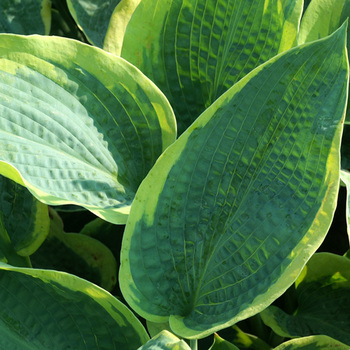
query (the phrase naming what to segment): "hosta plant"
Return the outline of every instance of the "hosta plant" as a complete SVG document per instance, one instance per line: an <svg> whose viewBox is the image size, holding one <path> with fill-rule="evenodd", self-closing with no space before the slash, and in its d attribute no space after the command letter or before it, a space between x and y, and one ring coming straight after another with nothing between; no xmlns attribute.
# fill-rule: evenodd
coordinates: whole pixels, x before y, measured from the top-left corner
<svg viewBox="0 0 350 350"><path fill-rule="evenodd" d="M348 84L347 17L350 13L350 2L285 0L128 0L116 1L97 0L31 1L27 11L13 20L12 11L25 8L24 1L2 3L0 45L0 167L2 194L0 205L0 347L8 349L139 349L318 349L350 347L349 298L349 254L317 253L329 230L337 204L340 183L348 185L346 124ZM39 19L31 27L25 19L34 14Z"/></svg>

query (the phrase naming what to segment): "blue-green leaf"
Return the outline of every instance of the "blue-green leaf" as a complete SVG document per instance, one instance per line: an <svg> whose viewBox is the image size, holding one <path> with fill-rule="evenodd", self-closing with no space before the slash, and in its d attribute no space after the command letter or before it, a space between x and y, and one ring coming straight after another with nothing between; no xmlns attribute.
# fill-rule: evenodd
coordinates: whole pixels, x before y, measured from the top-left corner
<svg viewBox="0 0 350 350"><path fill-rule="evenodd" d="M171 107L159 89L136 68L124 60L101 50L67 38L33 36L27 37L2 34L0 40L0 173L25 186L39 199L47 204L75 204L85 207L104 219L114 223L125 223L135 193L139 185L161 153L176 138L176 125Z"/></svg>

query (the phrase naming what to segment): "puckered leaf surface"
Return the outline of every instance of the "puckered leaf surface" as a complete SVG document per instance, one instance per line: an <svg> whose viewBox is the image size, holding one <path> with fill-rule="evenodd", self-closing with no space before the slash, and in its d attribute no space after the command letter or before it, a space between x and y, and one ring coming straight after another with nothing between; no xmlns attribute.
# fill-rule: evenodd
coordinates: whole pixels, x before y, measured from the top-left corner
<svg viewBox="0 0 350 350"><path fill-rule="evenodd" d="M128 303L142 316L154 322L164 322L169 318L173 332L186 338L202 337L261 311L284 292L293 282L306 262L317 249L328 231L336 204L339 182L339 152L343 118L347 95L348 68L345 45L346 25L330 37L295 48L272 59L241 80L204 112L193 124L159 159L139 188L133 204L123 240L120 280L122 291Z"/></svg>
<svg viewBox="0 0 350 350"><path fill-rule="evenodd" d="M164 92L174 109L178 121L179 133L183 132L202 112L224 92L253 69L277 54L292 47L295 43L302 9L302 0L197 0L170 0L160 2L156 0L141 0L126 27L120 55L141 69ZM106 49L111 49L110 40L116 40L107 36L105 43Z"/></svg>
<svg viewBox="0 0 350 350"><path fill-rule="evenodd" d="M122 59L96 48L66 38L34 36L26 37L3 34L0 38L0 173L26 186L34 195L47 204L74 204L83 206L109 221L117 223L125 222L132 201L139 184L162 152L175 138L175 120L170 105L158 88L137 69Z"/></svg>
<svg viewBox="0 0 350 350"><path fill-rule="evenodd" d="M15 268L0 262L0 298L1 302L0 315L0 348L5 349L17 350L60 349L94 349L99 350L122 349L136 349L150 338L141 324L128 308L107 292L93 284L84 280L62 272L46 270Z"/></svg>

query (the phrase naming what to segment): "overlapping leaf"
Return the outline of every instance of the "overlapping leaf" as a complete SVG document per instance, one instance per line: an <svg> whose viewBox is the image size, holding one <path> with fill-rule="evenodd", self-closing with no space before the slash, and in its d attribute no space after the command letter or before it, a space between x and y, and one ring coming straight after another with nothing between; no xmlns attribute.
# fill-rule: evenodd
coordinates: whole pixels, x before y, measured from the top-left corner
<svg viewBox="0 0 350 350"><path fill-rule="evenodd" d="M305 263L320 245L329 228L336 203L339 181L339 153L343 114L346 102L348 69L345 45L346 25L329 38L298 47L276 57L255 70L229 90L207 109L179 139L163 153L140 187L134 201L123 239L120 279L123 294L132 308L148 320L164 323L168 318L173 332L186 338L202 337L261 311L286 290L298 275Z"/></svg>
<svg viewBox="0 0 350 350"><path fill-rule="evenodd" d="M68 8L66 1L58 0L51 0L52 6L52 12L51 10L52 18L50 35L66 37L78 40L84 42L87 40L84 35L78 27L76 23L72 17Z"/></svg>
<svg viewBox="0 0 350 350"><path fill-rule="evenodd" d="M154 337L141 347L137 350L191 350L191 349L184 340L181 340L174 335L167 331L163 331Z"/></svg>
<svg viewBox="0 0 350 350"><path fill-rule="evenodd" d="M243 332L238 326L235 325L230 328L230 341L236 345L239 349L264 350L270 350L273 348L269 345L264 341L258 337L254 335ZM257 317L261 317L259 316L254 316Z"/></svg>
<svg viewBox="0 0 350 350"><path fill-rule="evenodd" d="M320 335L318 336L313 336L296 339L291 340L286 342L275 348L275 350L318 350L316 349L325 350L331 350L335 349L340 350L348 350L349 346L335 340L327 336Z"/></svg>
<svg viewBox="0 0 350 350"><path fill-rule="evenodd" d="M109 52L111 52L119 56L120 56L126 28L135 10L139 4L141 0L121 0L115 9L112 15L109 23L108 28L104 41L103 49Z"/></svg>
<svg viewBox="0 0 350 350"><path fill-rule="evenodd" d="M296 293L298 301L298 308L294 314L290 315L275 306L271 306L262 312L262 316L265 324L271 327L277 334L289 337L293 337L315 335L327 335L350 346L350 260L344 257L328 253L318 253L313 256L304 269L296 282Z"/></svg>
<svg viewBox="0 0 350 350"><path fill-rule="evenodd" d="M20 256L15 249L11 241L11 239L8 233L5 228L4 223L2 218L0 221L0 262L13 264L13 265L17 266L21 266L28 267L30 266L29 258L27 257Z"/></svg>
<svg viewBox="0 0 350 350"><path fill-rule="evenodd" d="M35 199L27 189L20 185L0 175L0 216L4 223L4 227L9 235L13 247L17 253L24 256L28 256L35 252L47 236L50 224L48 209L47 205L44 204Z"/></svg>
<svg viewBox="0 0 350 350"><path fill-rule="evenodd" d="M0 298L1 302L0 315L0 348L13 350L64 349L94 349L99 350L122 349L136 349L149 339L145 329L129 309L107 292L93 284L68 274L56 271L16 268L0 263Z"/></svg>
<svg viewBox="0 0 350 350"><path fill-rule="evenodd" d="M162 151L175 139L175 121L171 108L162 93L138 70L124 60L101 50L69 39L54 37L24 37L4 34L0 36L0 173L26 186L37 197L48 204L76 204L84 207L111 222L124 222L136 189Z"/></svg>
<svg viewBox="0 0 350 350"><path fill-rule="evenodd" d="M302 1L288 0L229 0L172 0L161 2L154 0L142 0L134 12L126 28L120 55L141 69L166 95L174 109L178 121L179 133L183 132L202 112L224 92L253 69L278 53L290 48L295 44L302 8ZM105 48L110 49L108 36L105 42Z"/></svg>
<svg viewBox="0 0 350 350"><path fill-rule="evenodd" d="M99 47L103 47L104 40L114 8L120 3L121 0L67 0L67 3L72 16L78 25L92 44Z"/></svg>
<svg viewBox="0 0 350 350"><path fill-rule="evenodd" d="M97 284L106 290L111 291L116 284L117 276L116 277L117 270L116 261L112 253L109 248L99 241L86 235L78 233L68 233L64 232L63 223L61 219L55 211L50 208L50 233L46 240L43 244L31 258L32 266L38 268L46 268L68 272L75 275Z"/></svg>
<svg viewBox="0 0 350 350"><path fill-rule="evenodd" d="M313 0L308 7L303 16L300 27L300 31L298 37L298 43L301 44L319 39L328 35L335 31L350 15L350 0L344 0L337 1L331 0ZM349 44L349 37L348 42Z"/></svg>
<svg viewBox="0 0 350 350"><path fill-rule="evenodd" d="M50 31L51 21L51 4L50 0L0 0L0 32L6 33L25 34L44 34L48 35Z"/></svg>
<svg viewBox="0 0 350 350"><path fill-rule="evenodd" d="M236 346L225 340L216 334L214 336L214 342L212 346L211 346L209 350L239 350Z"/></svg>

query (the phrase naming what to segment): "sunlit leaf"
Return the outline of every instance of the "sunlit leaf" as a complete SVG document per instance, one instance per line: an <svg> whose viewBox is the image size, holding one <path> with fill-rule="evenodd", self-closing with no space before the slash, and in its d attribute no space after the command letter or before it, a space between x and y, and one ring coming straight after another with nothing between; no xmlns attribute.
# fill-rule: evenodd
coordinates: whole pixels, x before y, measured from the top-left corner
<svg viewBox="0 0 350 350"><path fill-rule="evenodd" d="M125 223L128 212L138 186L163 150L174 141L176 132L175 120L170 105L157 87L138 70L124 60L101 50L76 41L63 38L34 36L30 37L2 34L0 38L0 173L25 186L39 199L48 204L75 204L85 207L106 220L116 223Z"/></svg>
<svg viewBox="0 0 350 350"><path fill-rule="evenodd" d="M126 27L122 45L121 56L141 69L164 92L174 109L178 123L179 133L183 132L200 114L224 92L253 69L277 54L292 47L295 43L302 9L302 0L197 0L172 0L160 2L156 0L141 0ZM105 48L111 50L106 37ZM116 35L122 36L120 27ZM126 11L128 17L130 11Z"/></svg>
<svg viewBox="0 0 350 350"><path fill-rule="evenodd" d="M298 36L298 43L301 44L319 39L327 36L335 31L350 15L350 0L312 0L305 13L302 18L299 35ZM349 44L349 37L348 42Z"/></svg>
<svg viewBox="0 0 350 350"><path fill-rule="evenodd" d="M318 350L316 349L325 350L348 350L349 346L339 342L327 336L321 335L313 336L295 339L286 342L282 344L275 348L275 350Z"/></svg>
<svg viewBox="0 0 350 350"><path fill-rule="evenodd" d="M164 322L169 319L174 333L185 338L203 337L253 315L262 310L283 293L295 280L306 262L321 244L330 226L337 199L339 180L339 152L343 118L347 95L348 68L345 47L346 25L328 38L289 50L256 69L231 88L203 113L181 137L164 152L140 186L134 201L123 238L120 278L122 292L129 305L143 317L154 322Z"/></svg>
<svg viewBox="0 0 350 350"><path fill-rule="evenodd" d="M191 350L191 349L187 344L185 341L181 340L171 333L167 331L163 331L154 337L141 347L137 350Z"/></svg>

